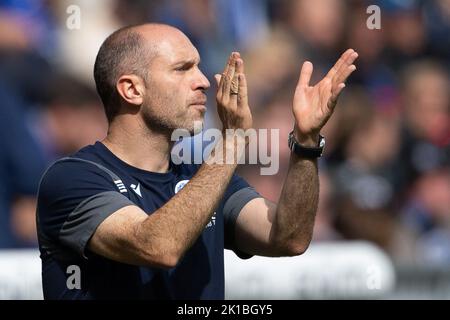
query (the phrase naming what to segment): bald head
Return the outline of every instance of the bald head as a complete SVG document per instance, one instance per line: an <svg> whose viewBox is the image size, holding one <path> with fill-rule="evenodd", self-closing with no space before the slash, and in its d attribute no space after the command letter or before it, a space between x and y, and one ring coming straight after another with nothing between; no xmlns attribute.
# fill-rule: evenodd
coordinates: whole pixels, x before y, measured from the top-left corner
<svg viewBox="0 0 450 320"><path fill-rule="evenodd" d="M152 23L148 23L146 24L139 25L128 27L132 30L138 33L148 41L152 43L158 44L167 41L176 41L181 39L189 41L185 34L180 30L172 26L166 24Z"/></svg>
<svg viewBox="0 0 450 320"><path fill-rule="evenodd" d="M134 74L141 77L146 80L150 76L148 73L149 66L154 58L159 54L161 46L167 43L173 43L179 41L189 41L189 39L178 29L168 25L151 23L141 25L124 27L114 32L104 41L99 50L94 67L94 77L98 93L103 103L108 120L111 121L118 113L120 106L120 97L116 89L116 82L122 75L129 74Z"/></svg>

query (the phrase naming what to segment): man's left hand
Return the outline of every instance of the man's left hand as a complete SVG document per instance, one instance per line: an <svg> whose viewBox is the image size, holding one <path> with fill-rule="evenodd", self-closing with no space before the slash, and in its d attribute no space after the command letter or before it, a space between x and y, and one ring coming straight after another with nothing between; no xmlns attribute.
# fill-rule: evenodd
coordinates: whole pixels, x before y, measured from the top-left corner
<svg viewBox="0 0 450 320"><path fill-rule="evenodd" d="M295 119L294 135L299 143L309 146L316 146L321 128L324 126L332 114L337 102L339 96L345 86L345 82L351 73L357 69L353 63L359 55L352 49L348 49L340 58L323 79L314 86L310 86L310 81L313 70L313 66L311 62L307 61L303 64L298 83L295 92L293 104L293 111Z"/></svg>

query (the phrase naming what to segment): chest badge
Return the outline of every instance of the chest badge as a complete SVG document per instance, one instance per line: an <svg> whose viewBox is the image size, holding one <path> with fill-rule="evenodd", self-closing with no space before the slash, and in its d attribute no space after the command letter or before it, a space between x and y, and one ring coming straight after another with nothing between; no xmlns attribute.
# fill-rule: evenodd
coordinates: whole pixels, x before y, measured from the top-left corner
<svg viewBox="0 0 450 320"><path fill-rule="evenodd" d="M179 181L176 185L174 191L176 195L189 181L190 180L188 180L181 180L183 181Z"/></svg>

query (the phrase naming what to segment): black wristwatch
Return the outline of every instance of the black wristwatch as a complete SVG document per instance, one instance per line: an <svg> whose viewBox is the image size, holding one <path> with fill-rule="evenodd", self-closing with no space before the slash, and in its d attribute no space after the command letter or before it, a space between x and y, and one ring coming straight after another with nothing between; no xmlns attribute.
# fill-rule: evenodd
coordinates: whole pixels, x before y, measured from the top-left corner
<svg viewBox="0 0 450 320"><path fill-rule="evenodd" d="M296 154L302 157L315 159L322 156L325 145L325 138L321 135L319 135L319 139L318 146L316 147L305 147L298 143L293 134L293 130L289 134L288 139L288 143L290 150L294 152Z"/></svg>

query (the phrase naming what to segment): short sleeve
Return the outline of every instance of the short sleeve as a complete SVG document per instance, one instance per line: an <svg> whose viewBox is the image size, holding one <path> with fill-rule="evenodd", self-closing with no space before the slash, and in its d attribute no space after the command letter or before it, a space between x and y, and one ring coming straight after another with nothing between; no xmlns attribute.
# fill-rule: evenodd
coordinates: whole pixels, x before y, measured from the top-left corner
<svg viewBox="0 0 450 320"><path fill-rule="evenodd" d="M261 195L242 178L238 175L234 174L224 196L223 206L225 242L225 248L232 250L241 258L247 259L253 256L240 251L235 244L235 228L237 219L243 207L251 200L262 197Z"/></svg>
<svg viewBox="0 0 450 320"><path fill-rule="evenodd" d="M59 246L72 249L77 254L85 257L86 245L99 225L111 214L126 206L133 205L132 201L122 194L116 185L117 181L106 171L94 163L67 158L57 162L48 169L41 180L38 195L37 220L40 245L50 251L61 251Z"/></svg>

